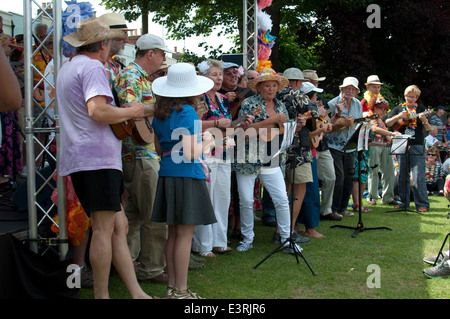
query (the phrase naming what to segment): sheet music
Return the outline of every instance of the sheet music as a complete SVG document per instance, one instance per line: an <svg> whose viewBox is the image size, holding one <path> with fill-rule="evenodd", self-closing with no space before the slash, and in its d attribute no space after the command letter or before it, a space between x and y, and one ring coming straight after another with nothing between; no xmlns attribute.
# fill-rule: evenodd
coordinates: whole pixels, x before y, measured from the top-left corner
<svg viewBox="0 0 450 319"><path fill-rule="evenodd" d="M392 138L392 140L391 153L395 155L395 154L399 155L406 154L408 145L408 140L412 137L409 135L400 134Z"/></svg>
<svg viewBox="0 0 450 319"><path fill-rule="evenodd" d="M297 125L297 121L289 121L284 123L284 131L283 140L279 149L272 158L274 158L280 154L280 153L285 151L292 144L296 129Z"/></svg>

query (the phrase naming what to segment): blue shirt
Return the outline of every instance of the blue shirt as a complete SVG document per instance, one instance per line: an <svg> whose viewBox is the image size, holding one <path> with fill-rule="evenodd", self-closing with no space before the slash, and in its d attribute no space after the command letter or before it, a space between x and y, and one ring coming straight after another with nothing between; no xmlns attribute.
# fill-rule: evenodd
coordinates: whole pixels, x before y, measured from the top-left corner
<svg viewBox="0 0 450 319"><path fill-rule="evenodd" d="M183 109L179 112L173 110L170 117L162 120L155 117L152 124L163 154L161 158L161 163L159 172L159 176L186 177L201 179L205 179L201 164L198 160L189 160L184 157L182 150L182 135L198 135L198 143L201 143L201 123L196 112L192 106L188 105L183 105Z"/></svg>
<svg viewBox="0 0 450 319"><path fill-rule="evenodd" d="M355 130L356 125L349 127L347 127L342 130L331 132L327 134L328 138L328 147L335 150L342 151ZM346 117L353 116L354 119L362 118L363 116L362 108L361 103L358 99L352 98L350 105L350 109L344 106L343 111L341 116L345 118ZM341 94L328 102L329 107L332 107L342 99ZM337 112L337 108L330 114L330 118L334 116ZM347 150L347 152L351 152L356 150Z"/></svg>

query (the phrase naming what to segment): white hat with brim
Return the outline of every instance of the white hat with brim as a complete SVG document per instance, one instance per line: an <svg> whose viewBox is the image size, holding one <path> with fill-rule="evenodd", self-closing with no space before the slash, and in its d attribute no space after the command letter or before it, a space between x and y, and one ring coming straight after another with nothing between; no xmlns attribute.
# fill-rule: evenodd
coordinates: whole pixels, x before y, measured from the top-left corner
<svg viewBox="0 0 450 319"><path fill-rule="evenodd" d="M200 76L196 74L195 67L189 63L176 63L168 68L168 72L167 76L158 78L152 83L152 90L157 95L165 97L187 97L200 95L210 90L214 86L214 82L210 79L204 76Z"/></svg>
<svg viewBox="0 0 450 319"><path fill-rule="evenodd" d="M99 17L99 18L105 21L110 27L110 29L114 30L129 31L133 31L137 29L129 29L127 26L127 22L122 14L114 12L110 13L106 13Z"/></svg>
<svg viewBox="0 0 450 319"><path fill-rule="evenodd" d="M301 93L304 94L306 94L313 91L318 93L322 93L324 89L318 88L313 84L310 82L304 82L302 85L301 89Z"/></svg>
<svg viewBox="0 0 450 319"><path fill-rule="evenodd" d="M358 91L359 92L360 90L358 86L359 85L359 81L354 77L348 77L343 80L343 84L338 87L341 89L345 87L350 86L351 86L355 87Z"/></svg>
<svg viewBox="0 0 450 319"><path fill-rule="evenodd" d="M256 91L257 85L262 82L269 81L276 81L278 84L278 91L279 91L285 88L289 84L289 80L284 77L277 74L274 70L270 68L266 68L266 69L261 70L258 76L252 80L248 82L248 86L251 90Z"/></svg>
<svg viewBox="0 0 450 319"><path fill-rule="evenodd" d="M171 53L176 53L176 52L168 48L165 43L163 39L155 35L147 33L147 34L142 35L136 42L136 46L138 50L146 50L159 49L166 52Z"/></svg>
<svg viewBox="0 0 450 319"><path fill-rule="evenodd" d="M372 75L367 78L367 83L365 83L366 86L372 84L382 85L384 83L382 83L377 75Z"/></svg>
<svg viewBox="0 0 450 319"><path fill-rule="evenodd" d="M77 32L72 33L64 36L63 40L71 45L76 48L79 47L98 42L110 39L117 40L121 40L125 39L126 35L123 31L115 30L111 30L108 24L104 21L97 18L88 18L79 22L77 26Z"/></svg>

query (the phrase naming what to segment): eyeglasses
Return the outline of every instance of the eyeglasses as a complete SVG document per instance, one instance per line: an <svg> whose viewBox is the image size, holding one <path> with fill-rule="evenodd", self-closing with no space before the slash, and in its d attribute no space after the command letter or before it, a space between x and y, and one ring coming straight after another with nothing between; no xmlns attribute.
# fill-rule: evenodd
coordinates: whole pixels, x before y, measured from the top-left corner
<svg viewBox="0 0 450 319"><path fill-rule="evenodd" d="M434 154L428 153L427 156L436 156L438 155Z"/></svg>

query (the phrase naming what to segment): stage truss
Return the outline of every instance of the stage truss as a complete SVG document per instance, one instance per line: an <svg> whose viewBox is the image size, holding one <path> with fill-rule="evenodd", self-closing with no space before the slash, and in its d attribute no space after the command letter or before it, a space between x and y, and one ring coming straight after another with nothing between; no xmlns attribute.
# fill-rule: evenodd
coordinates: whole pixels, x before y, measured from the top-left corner
<svg viewBox="0 0 450 319"><path fill-rule="evenodd" d="M56 138L56 149L59 150L59 126L57 106L55 96L45 107L34 98L33 92L40 86L50 86L54 89L55 85L48 75L33 64L33 57L40 54L49 54L54 62L54 80L62 64L62 7L61 0L54 0L42 3L32 0L24 0L24 47L25 119L27 182L29 236L30 249L36 253L44 253L54 246L58 246L59 255L61 260L65 260L68 250L68 237L67 232L63 180L58 174L56 169L49 177L43 175L40 171L41 165L37 167L36 163L52 161L58 162L59 151L56 152L56 156L51 153L50 148L53 138ZM58 201L57 210L59 219L57 223L51 213L55 208L54 204L46 208L37 201L38 196L43 193L46 187L50 187L54 190L52 182L57 174ZM38 231L39 227L48 220L59 228L59 234L45 239ZM48 28L51 32L40 42L32 40L36 38L34 31L36 26L44 21L52 21ZM53 53L43 44L53 38ZM40 124L44 121L48 123L55 123L55 126L44 127ZM39 248L43 243L48 248L43 252L39 252ZM37 73L41 79L35 83L33 79ZM54 101L54 109L50 106ZM42 136L47 137L42 140Z"/></svg>

